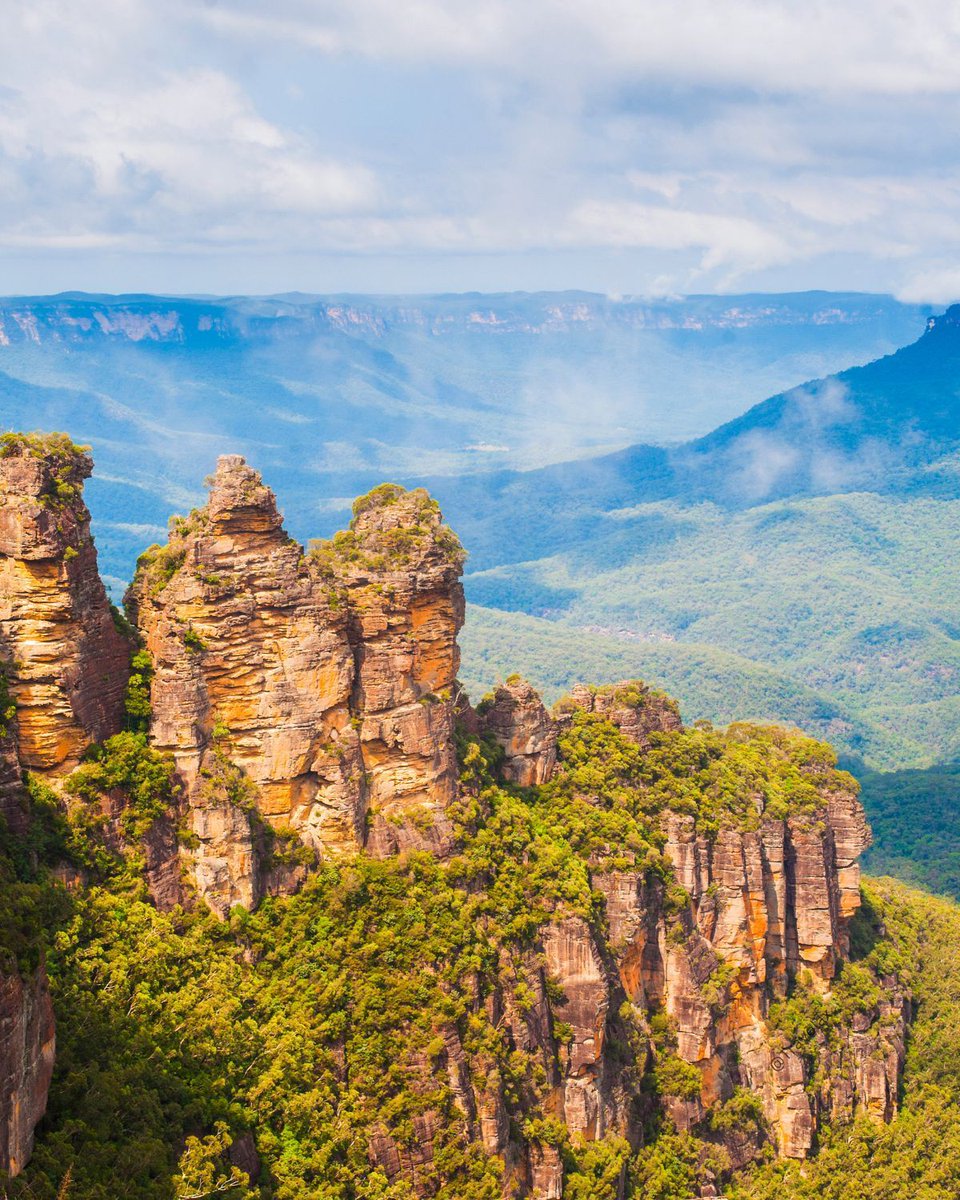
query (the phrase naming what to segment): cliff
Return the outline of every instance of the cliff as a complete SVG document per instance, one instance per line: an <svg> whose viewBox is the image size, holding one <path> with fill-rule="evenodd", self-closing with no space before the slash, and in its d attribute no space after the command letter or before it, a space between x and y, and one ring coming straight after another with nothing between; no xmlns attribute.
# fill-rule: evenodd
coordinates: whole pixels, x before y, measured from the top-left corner
<svg viewBox="0 0 960 1200"><path fill-rule="evenodd" d="M634 680L602 689L579 687L549 716L526 681L512 678L480 706L479 729L500 745L503 780L526 784L553 773L553 788L572 788L588 807L606 808L604 758L617 763L615 804L625 804L627 742L640 749L636 785L648 791L647 805L669 779L668 797L655 818L668 871L627 868L622 852L598 838L588 856L590 888L603 899L599 918L570 914L561 903L541 931L524 976L533 1003L511 1029L516 1046L536 1052L548 1085L539 1101L577 1139L620 1136L637 1145L650 1119L650 1097L637 1085L636 1069L653 1070L663 1110L675 1127L702 1138L704 1165L721 1148L719 1177L760 1155L766 1143L787 1159L807 1157L823 1120L844 1122L861 1112L887 1122L895 1115L909 1013L909 993L896 977L849 964L850 924L860 904L858 857L870 840L854 784L819 743L780 731L735 727L722 736L682 730L675 704ZM520 1155L535 1196L563 1196L561 1157L529 1145ZM717 1157L702 1171L703 1195L714 1195ZM722 1114L739 1106L749 1118L724 1124ZM774 770L756 773L758 748ZM687 774L696 779L698 794L682 785ZM820 1013L820 1028L809 1031L812 1012ZM503 1137L497 1152L515 1158ZM695 774L712 757L717 769Z"/></svg>
<svg viewBox="0 0 960 1200"><path fill-rule="evenodd" d="M325 865L301 898L306 913L331 882L330 902L304 927L350 928L332 985L317 992L316 1005L340 996L320 1037L337 1090L350 1090L388 1037L404 1036L384 1070L393 1090L369 1116L370 1090L357 1096L356 1132L370 1168L429 1197L451 1163L494 1164L504 1196L562 1198L592 1145L616 1165L623 1196L628 1158L668 1129L690 1135L691 1171L703 1196L713 1195L730 1173L769 1152L800 1160L815 1150L818 1128L862 1113L887 1122L897 1109L910 997L882 956L851 952L860 899L859 858L870 837L854 783L823 744L775 727L683 728L676 703L638 681L575 689L550 714L528 682L512 676L473 710L456 685L463 551L428 494L385 484L356 502L350 529L305 550L286 535L273 493L238 455L219 459L206 506L172 522L168 543L145 551L127 599L141 647L132 665L100 584L81 487L91 461L69 442L11 437L0 460L0 627L6 659L0 750L0 795L12 834L31 829L19 772L37 774L70 830L60 877L149 894L160 909L204 902L220 916L302 888L314 866ZM0 1124L15 1169L25 1162L51 1073L52 1020L42 968L30 983L12 974L1 983ZM393 899L412 905L425 877L435 912L401 954L396 911L371 927L374 899L356 880L373 863ZM379 985L401 962L395 1012L377 995L355 1008L348 992ZM241 942L231 969L265 970L275 954ZM369 1042L343 1030L344 1004Z"/></svg>
<svg viewBox="0 0 960 1200"><path fill-rule="evenodd" d="M30 810L22 780L24 770L55 783L77 766L86 748L121 730L124 693L129 672L129 646L117 629L98 570L89 514L82 500L82 485L93 469L90 457L66 437L8 434L0 436L0 802L2 867L12 841L30 833ZM31 1154L34 1127L44 1112L53 1064L54 1018L43 965L26 978L12 966L0 973L0 1167L17 1175ZM37 853L31 845L26 862Z"/></svg>
<svg viewBox="0 0 960 1200"><path fill-rule="evenodd" d="M45 972L42 965L26 978L14 970L0 974L0 1170L15 1176L20 1173L32 1154L35 1127L45 1111L54 1062L55 1038L53 1011Z"/></svg>

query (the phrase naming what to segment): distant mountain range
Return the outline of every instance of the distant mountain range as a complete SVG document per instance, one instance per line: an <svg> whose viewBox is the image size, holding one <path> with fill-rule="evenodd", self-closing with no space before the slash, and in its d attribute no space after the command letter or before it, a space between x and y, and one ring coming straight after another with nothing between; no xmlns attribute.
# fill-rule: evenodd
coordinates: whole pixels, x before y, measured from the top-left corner
<svg viewBox="0 0 960 1200"><path fill-rule="evenodd" d="M452 481L505 468L524 469L576 459L638 442L677 443L702 434L786 385L873 359L920 334L929 311L873 295L815 293L781 296L706 296L657 301L568 293L416 297L304 296L209 298L68 295L0 300L0 427L64 428L93 447L99 469L89 491L105 568L119 591L142 545L160 536L169 513L200 502L202 481L219 452L240 451L261 467L286 498L289 527L301 538L328 533L342 523L350 497L384 479L428 474Z"/></svg>
<svg viewBox="0 0 960 1200"><path fill-rule="evenodd" d="M795 387L759 404L705 436L678 446L639 445L575 464L555 464L539 470L497 472L450 488L447 503L452 518L466 533L477 563L517 561L585 540L594 545L598 537L597 514L653 501L709 502L735 511L789 497L822 496L867 490L888 495L919 494L950 498L958 495L960 463L954 459L960 447L960 305L930 319L921 339L878 361ZM614 540L622 540L622 525L610 530Z"/></svg>

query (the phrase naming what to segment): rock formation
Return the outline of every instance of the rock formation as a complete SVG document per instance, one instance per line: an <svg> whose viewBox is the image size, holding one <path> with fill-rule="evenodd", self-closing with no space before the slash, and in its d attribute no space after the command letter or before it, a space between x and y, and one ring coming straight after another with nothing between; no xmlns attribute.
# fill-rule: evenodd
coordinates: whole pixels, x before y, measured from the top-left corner
<svg viewBox="0 0 960 1200"><path fill-rule="evenodd" d="M600 714L612 721L632 741L644 748L648 746L650 733L679 730L681 726L678 706L674 700L648 687L642 681L630 680L598 687L579 684L556 705L556 716L561 727L567 724L573 711L579 709Z"/></svg>
<svg viewBox="0 0 960 1200"><path fill-rule="evenodd" d="M778 1154L801 1159L811 1151L820 1118L848 1119L859 1111L891 1120L904 1059L909 998L895 978L881 979L875 1005L858 1014L853 1025L821 1036L816 1050L820 1071L769 1022L772 1007L799 982L827 997L849 954L849 924L860 903L858 858L870 841L862 807L854 792L819 782L816 764L809 771L821 798L815 811L779 819L759 814L756 829L721 828L713 835L698 832L693 817L666 811L662 820L666 851L684 898L680 913L672 915L663 883L644 873L604 869L591 871L591 884L606 901L603 938L580 918L563 918L544 930L542 960L567 999L559 1008L541 999L546 1011L536 1020L546 1029L561 1019L572 1033L567 1047L543 1048L545 1067L557 1093L552 1105L572 1133L592 1139L609 1131L637 1138L637 1097L606 1047L627 1041L620 1015L624 999L643 1028L657 1011L667 1015L675 1031L677 1056L700 1072L696 1096L663 1098L676 1126L691 1130L704 1120L708 1107L729 1099L739 1087L757 1096ZM605 716L642 749L650 749L652 736L681 730L677 705L634 680L602 688L579 687L556 706L556 720L547 717L530 685L514 679L481 708L480 726L505 748L504 777L525 784L536 774L540 783L553 770L557 733L568 727L576 710ZM758 1147L742 1143L727 1148L735 1165L750 1160Z"/></svg>
<svg viewBox="0 0 960 1200"><path fill-rule="evenodd" d="M63 435L40 436L7 434L0 438L0 814L5 832L16 837L27 832L29 812L21 777L25 769L54 781L75 767L86 747L119 731L131 649L116 627L98 571L88 512L82 500L82 484L92 471L92 459ZM27 979L12 967L0 971L0 1168L17 1175L31 1154L34 1127L44 1112L54 1056L54 1016L42 965Z"/></svg>
<svg viewBox="0 0 960 1200"><path fill-rule="evenodd" d="M271 868L279 836L328 857L367 846L376 853L421 840L438 847L444 843L443 814L456 789L452 695L458 662L456 636L463 618L459 546L426 493L383 487L359 504L352 529L306 554L284 531L273 494L239 455L220 458L207 505L172 526L169 542L144 554L127 602L153 660L151 743L172 753L185 788L192 830L197 840L192 866L198 892L222 913L236 903L252 908L271 887L290 888L303 874Z"/></svg>
<svg viewBox="0 0 960 1200"><path fill-rule="evenodd" d="M450 847L444 812L457 794L457 766L454 742L454 696L460 659L457 637L464 620L464 600L460 577L464 556L457 537L443 524L437 504L421 488L408 493L388 483L355 503L351 530L326 544L313 546L312 562L341 588L349 616L348 631L355 669L351 706L359 731L371 827L368 848L380 853L424 841L424 830L431 831L425 843L440 851Z"/></svg>
<svg viewBox="0 0 960 1200"><path fill-rule="evenodd" d="M55 1048L54 1018L45 972L41 966L26 980L17 971L0 972L0 1170L16 1176L27 1162L32 1152L35 1126L44 1113L53 1069Z"/></svg>
<svg viewBox="0 0 960 1200"><path fill-rule="evenodd" d="M503 774L506 779L523 787L542 785L552 776L556 763L557 726L548 713L539 696L528 682L517 676L511 676L504 685L499 686L487 702L481 704L478 710L480 730L493 736L504 750Z"/></svg>
<svg viewBox="0 0 960 1200"><path fill-rule="evenodd" d="M82 482L92 471L92 459L60 434L45 439L6 434L0 445L0 654L5 662L10 699L15 707L19 762L23 767L40 774L58 774L75 766L86 746L120 730L130 648L115 626L103 584L97 572L96 553L90 533L90 516L82 500Z"/></svg>

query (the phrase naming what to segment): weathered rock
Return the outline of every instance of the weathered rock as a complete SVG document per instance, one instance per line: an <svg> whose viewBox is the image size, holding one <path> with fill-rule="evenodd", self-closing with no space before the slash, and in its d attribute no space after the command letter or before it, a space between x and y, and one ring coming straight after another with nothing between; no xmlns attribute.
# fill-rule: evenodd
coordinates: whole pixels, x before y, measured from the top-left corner
<svg viewBox="0 0 960 1200"><path fill-rule="evenodd" d="M15 707L7 689L5 679L0 675L0 816L9 832L19 836L26 832L28 823L28 805L22 779L22 770L17 750L17 731Z"/></svg>
<svg viewBox="0 0 960 1200"><path fill-rule="evenodd" d="M308 844L331 851L360 844L364 814L358 737L349 720L353 661L346 630L347 621L331 588L311 571L300 548L285 535L273 495L237 455L220 458L207 506L174 525L168 546L145 554L127 602L153 660L151 742L172 753L200 825L197 836L212 843L210 871L235 870L240 895L253 898L251 851L238 848L251 837L245 808L230 816L228 797L200 796L218 755L227 757L256 788L256 807L270 822L292 826Z"/></svg>
<svg viewBox="0 0 960 1200"><path fill-rule="evenodd" d="M0 449L0 654L5 659L10 695L16 707L18 752L21 765L37 773L57 774L73 767L89 743L102 740L121 729L130 648L116 628L98 571L89 515L82 498L82 484L92 471L92 460L59 434L44 438L11 436Z"/></svg>
<svg viewBox="0 0 960 1200"><path fill-rule="evenodd" d="M825 792L821 810L808 816L761 820L757 831L722 828L713 840L695 831L693 817L665 814L666 851L690 900L682 940L669 935L662 900L629 872L595 877L593 884L605 893L611 942L627 995L637 1006L660 1004L675 1022L679 1057L699 1067L702 1083L699 1102L667 1103L676 1123L687 1128L701 1120L704 1107L726 1099L740 1086L758 1094L780 1155L802 1159L810 1152L821 1115L847 1120L860 1110L888 1120L895 1110L897 1087L903 1064L907 1005L903 990L890 979L879 1012L862 1016L836 1049L823 1048L821 1057L830 1062L819 1091L810 1092L810 1066L766 1024L770 1004L786 995L788 982L805 972L827 996L838 968L849 952L849 922L859 904L859 870L856 860L869 837L859 800L852 792ZM733 1157L750 1149L744 1142Z"/></svg>
<svg viewBox="0 0 960 1200"><path fill-rule="evenodd" d="M555 774L559 734L579 709L606 717L646 754L658 735L681 730L677 705L637 681L573 691L551 717L530 685L512 677L477 714L457 687L462 551L426 493L384 485L357 503L352 528L306 553L285 534L273 495L238 455L220 459L206 506L173 524L169 544L146 552L128 600L153 661L151 743L173 755L180 784L167 812L141 836L148 888L161 907L184 903L194 889L218 914L296 889L317 857L428 848L444 855L453 845L447 811L457 796L453 722L501 743L504 778L525 787L543 784ZM827 1000L849 955L849 924L859 904L859 856L870 840L862 808L840 774L814 783L823 804L781 820L751 793L742 820L697 824L686 813L663 812L661 837L676 879L659 863L649 870L603 869L601 852L587 860L595 903L588 919L560 903L525 949L502 950L471 1000L506 1041L510 1067L487 1047L470 1055L456 1023L437 1030L441 1049L412 1053L404 1064L415 1090L433 1096L438 1074L445 1084L444 1112L430 1100L414 1118L413 1140L377 1130L368 1145L371 1164L424 1195L450 1119L459 1138L503 1159L503 1192L545 1200L563 1197L563 1160L550 1138L521 1132L530 1112L561 1120L576 1140L618 1135L638 1146L653 1105L739 1166L760 1153L765 1128L781 1156L804 1158L825 1115L844 1122L860 1112L888 1121L896 1109L910 999L896 979L882 979L873 1008L819 1037L815 1074L809 1048L788 1045L770 1011L795 986L813 987ZM85 746L118 730L128 652L106 604L79 490L90 460L66 445L14 440L0 463L0 656L8 665L11 710L0 704L0 811L14 832L25 820L21 766L56 778L73 767ZM42 969L31 982L12 975L0 980L0 1163L20 1170L45 1101L53 1052L52 1017ZM705 1118L743 1087L758 1097L766 1124L717 1132ZM677 1094L657 1098L640 1084L644 1071L668 1055L680 1057ZM123 794L101 797L107 847L128 852ZM259 1164L250 1139L235 1144L238 1163L253 1179ZM714 1195L722 1185L705 1153L701 1194Z"/></svg>
<svg viewBox="0 0 960 1200"><path fill-rule="evenodd" d="M645 748L650 744L649 737L651 733L682 729L678 706L675 701L663 694L652 690L640 680L629 680L599 687L578 684L555 706L554 713L562 727L570 718L572 712L578 709L601 714L618 727L625 737Z"/></svg>
<svg viewBox="0 0 960 1200"><path fill-rule="evenodd" d="M40 966L27 980L17 972L0 973L0 1168L15 1177L23 1168L32 1154L35 1127L44 1113L54 1064L55 1042L54 1016L44 969Z"/></svg>
<svg viewBox="0 0 960 1200"><path fill-rule="evenodd" d="M623 1132L629 1129L626 1091L606 1048L609 1023L615 1018L617 996L608 977L602 953L590 928L581 917L567 917L548 926L542 935L547 969L551 977L563 989L564 1001L553 1006L555 1016L568 1026L571 1038L561 1051L562 1095L561 1113L565 1124L572 1134L591 1140L602 1138L607 1131Z"/></svg>
<svg viewBox="0 0 960 1200"><path fill-rule="evenodd" d="M504 749L503 773L505 778L523 787L542 785L552 776L556 763L557 725L545 708L538 694L527 681L513 676L496 689L491 699L481 707L479 714L479 730L492 735Z"/></svg>
<svg viewBox="0 0 960 1200"><path fill-rule="evenodd" d="M454 741L454 696L460 657L456 638L464 619L464 599L460 576L464 556L456 538L443 523L438 507L422 489L408 492L387 484L357 502L351 530L339 553L335 538L332 555L319 552L317 561L328 568L345 591L356 670L351 703L357 718L372 821L371 845L383 853L410 843L413 831L420 830L423 844L442 851L451 845L444 812L456 795L457 769Z"/></svg>
<svg viewBox="0 0 960 1200"><path fill-rule="evenodd" d="M266 891L296 885L303 871L267 878L257 820L296 836L318 855L333 856L365 846L382 855L413 844L443 849L450 843L444 815L456 789L452 696L459 659L455 638L463 617L459 546L426 493L381 488L363 503L350 532L306 555L284 532L273 494L238 455L220 458L206 507L173 524L169 543L144 554L127 602L153 660L151 742L173 754L185 791L196 840L191 860L198 893L222 913L235 903L253 908ZM227 768L236 776L228 787L220 777Z"/></svg>

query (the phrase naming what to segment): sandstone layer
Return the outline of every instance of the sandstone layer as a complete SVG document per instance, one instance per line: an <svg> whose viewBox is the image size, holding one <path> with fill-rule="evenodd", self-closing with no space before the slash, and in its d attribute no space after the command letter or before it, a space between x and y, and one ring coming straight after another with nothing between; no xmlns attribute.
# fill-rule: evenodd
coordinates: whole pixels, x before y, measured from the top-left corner
<svg viewBox="0 0 960 1200"><path fill-rule="evenodd" d="M793 1047L771 1020L771 1009L799 985L828 998L849 954L849 924L860 903L858 857L870 842L862 808L855 792L822 786L818 810L784 819L761 818L756 829L721 828L713 837L697 831L693 816L664 813L665 850L684 898L680 911L668 901L663 881L637 872L603 869L591 871L592 887L604 897L605 919L599 932L577 917L560 917L543 931L540 964L525 981L535 1000L520 1029L511 1024L518 1048L537 1046L553 1097L547 1104L572 1134L591 1139L615 1132L637 1143L646 1103L622 1055L632 1038L622 1021L648 1032L655 1013L665 1014L675 1035L673 1050L646 1034L632 1051L656 1059L672 1052L699 1071L696 1095L665 1095L662 1101L677 1127L702 1132L707 1110L744 1089L759 1098L768 1138L782 1157L804 1158L812 1149L823 1117L844 1121L861 1111L887 1122L895 1114L910 997L894 977L878 980L877 999L840 1027L818 1034L816 1047ZM532 760L545 775L544 760L531 754L532 745L552 747L578 708L605 716L642 749L650 748L652 736L681 729L675 705L633 681L600 689L579 687L557 706L557 721L546 718L530 686L516 679L496 693L479 722L505 749L504 777L518 782L530 777ZM756 1155L764 1138L727 1137L724 1151L735 1168ZM556 1172L547 1171L533 1196L561 1195ZM561 1003L550 1002L538 974L543 968L565 995ZM566 1029L563 1043L552 1036L559 1020ZM533 1169L532 1148L526 1148L528 1176ZM510 1159L510 1150L502 1141L498 1151Z"/></svg>
<svg viewBox="0 0 960 1200"><path fill-rule="evenodd" d="M504 750L503 772L505 779L524 787L542 785L552 776L556 763L557 725L551 718L537 693L528 682L512 675L487 701L481 703L478 710L480 731L493 736Z"/></svg>

